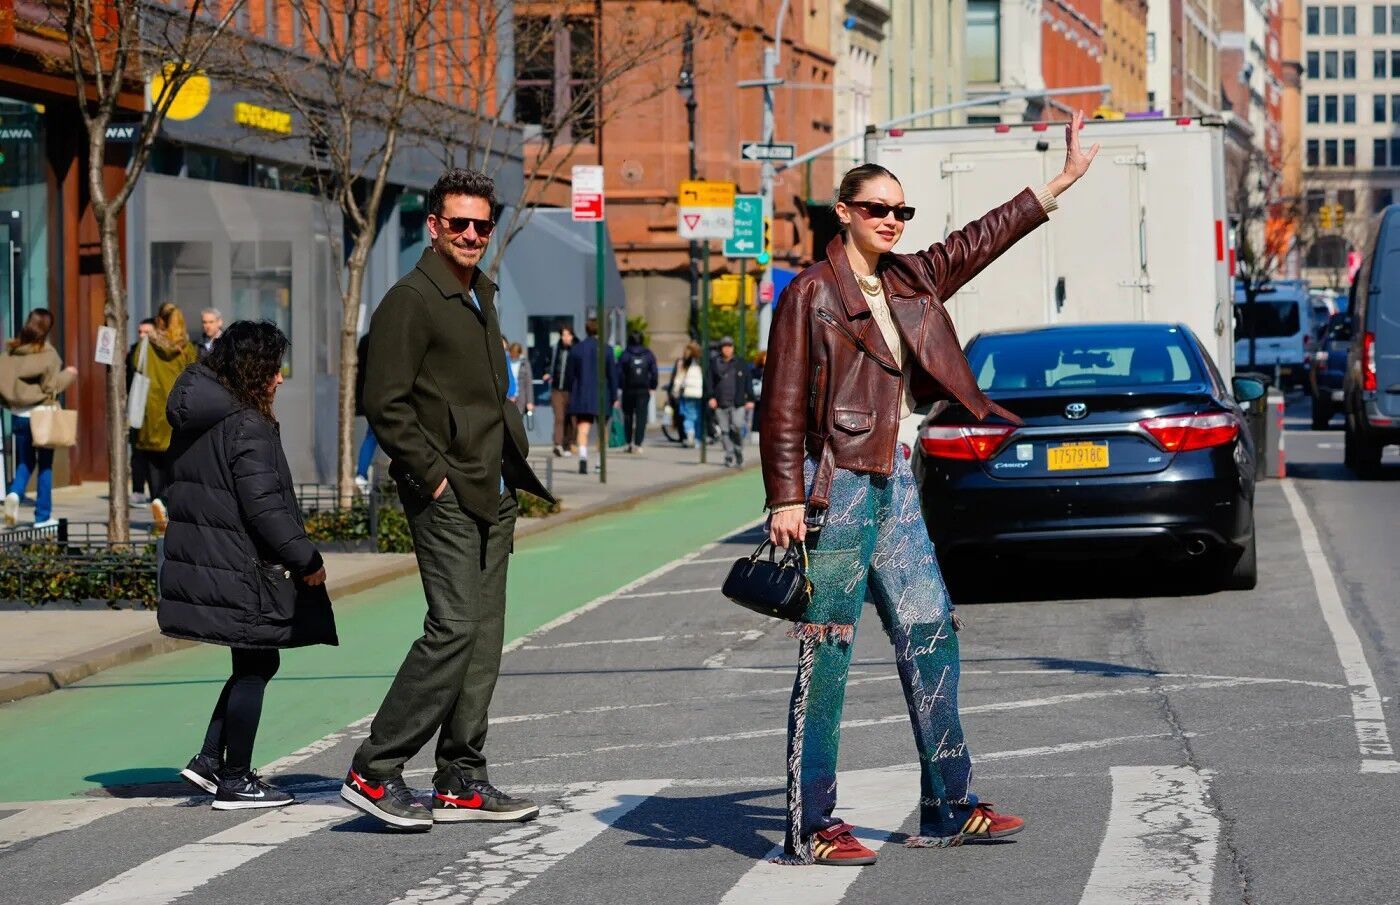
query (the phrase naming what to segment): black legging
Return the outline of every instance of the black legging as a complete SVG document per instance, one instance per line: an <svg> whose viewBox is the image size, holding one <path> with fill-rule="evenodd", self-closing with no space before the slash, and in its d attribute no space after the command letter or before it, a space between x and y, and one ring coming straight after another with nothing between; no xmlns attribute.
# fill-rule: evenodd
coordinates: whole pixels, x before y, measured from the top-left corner
<svg viewBox="0 0 1400 905"><path fill-rule="evenodd" d="M224 685L211 717L201 755L222 761L224 775L232 777L246 774L251 768L252 751L260 718L265 688L280 666L280 656L278 650L232 648L232 674Z"/></svg>
<svg viewBox="0 0 1400 905"><path fill-rule="evenodd" d="M644 442L651 392L647 390L624 390L622 394L622 405L624 430L627 444L642 446Z"/></svg>
<svg viewBox="0 0 1400 905"><path fill-rule="evenodd" d="M147 467L147 479L149 487L149 493L152 500L159 499L168 504L165 496L172 477L171 473L173 464L169 451L154 451L149 450L144 451Z"/></svg>

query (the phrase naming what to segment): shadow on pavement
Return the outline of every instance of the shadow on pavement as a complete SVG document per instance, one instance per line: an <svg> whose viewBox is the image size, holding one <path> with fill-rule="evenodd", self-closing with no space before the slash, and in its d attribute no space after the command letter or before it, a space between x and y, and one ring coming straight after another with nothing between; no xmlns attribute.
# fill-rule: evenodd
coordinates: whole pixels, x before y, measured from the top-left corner
<svg viewBox="0 0 1400 905"><path fill-rule="evenodd" d="M1373 477L1361 478L1339 462L1301 462L1291 461L1287 463L1288 477L1315 480L1371 482L1383 482L1400 481L1400 468L1395 467L1392 462L1383 462L1381 469Z"/></svg>
<svg viewBox="0 0 1400 905"><path fill-rule="evenodd" d="M1027 602L1200 596L1212 592L1204 576L1187 561L1178 562L1147 558L1111 559L1050 559L1000 557L973 562L953 563L945 572L951 595L957 605Z"/></svg>
<svg viewBox="0 0 1400 905"><path fill-rule="evenodd" d="M763 858L772 848L774 838L780 838L785 831L786 811L782 806L756 805L753 800L775 796L782 800L786 790L775 788L689 797L675 797L664 793L652 797L617 821L614 828L639 837L626 842L633 847L678 850L700 850L718 846L755 860Z"/></svg>
<svg viewBox="0 0 1400 905"><path fill-rule="evenodd" d="M1148 669L1101 661L1070 659L1055 657L1033 657L974 658L964 658L960 660L964 666L975 664L983 665L994 664L1019 664L1032 665L1045 670L1070 671L1081 674L1108 677L1137 676L1155 676L1160 674L1158 670Z"/></svg>

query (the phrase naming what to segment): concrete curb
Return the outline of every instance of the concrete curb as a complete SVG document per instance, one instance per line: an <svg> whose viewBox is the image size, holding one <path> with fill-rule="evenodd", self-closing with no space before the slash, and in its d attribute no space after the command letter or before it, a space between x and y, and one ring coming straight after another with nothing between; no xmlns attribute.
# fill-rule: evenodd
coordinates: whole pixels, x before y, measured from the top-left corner
<svg viewBox="0 0 1400 905"><path fill-rule="evenodd" d="M107 669L192 646L201 642L166 637L157 628L117 641L106 644L79 655L43 664L32 670L0 676L0 704L47 693L75 683ZM740 473L746 469L737 471L728 469L642 488L609 502L544 518L524 520L517 528L516 538L528 537L548 529L577 523L593 517L629 510L642 502L661 495L695 487ZM338 585L332 580L329 590L333 595L348 597L417 572L417 563L410 561L390 564Z"/></svg>

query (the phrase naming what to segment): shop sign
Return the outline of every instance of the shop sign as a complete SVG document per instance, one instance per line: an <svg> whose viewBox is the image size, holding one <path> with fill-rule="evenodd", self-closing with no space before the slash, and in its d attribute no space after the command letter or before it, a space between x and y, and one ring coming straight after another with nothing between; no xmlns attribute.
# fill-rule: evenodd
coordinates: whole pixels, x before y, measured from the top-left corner
<svg viewBox="0 0 1400 905"><path fill-rule="evenodd" d="M119 123L106 126L105 133L105 142L123 144L135 142L140 130L140 123Z"/></svg>
<svg viewBox="0 0 1400 905"><path fill-rule="evenodd" d="M32 130L26 127L0 127L0 141L30 141L34 140L34 134Z"/></svg>
<svg viewBox="0 0 1400 905"><path fill-rule="evenodd" d="M167 118L173 121L185 121L195 118L203 112L209 103L212 87L209 78L202 73L195 73L187 78L176 93L168 109ZM160 71L152 74L149 83L149 97L152 106L165 89L167 80L176 73L178 66L174 63L165 63Z"/></svg>
<svg viewBox="0 0 1400 905"><path fill-rule="evenodd" d="M282 135L292 135L292 118L290 113L275 110L245 102L238 102L233 105L234 111L234 119L237 124Z"/></svg>

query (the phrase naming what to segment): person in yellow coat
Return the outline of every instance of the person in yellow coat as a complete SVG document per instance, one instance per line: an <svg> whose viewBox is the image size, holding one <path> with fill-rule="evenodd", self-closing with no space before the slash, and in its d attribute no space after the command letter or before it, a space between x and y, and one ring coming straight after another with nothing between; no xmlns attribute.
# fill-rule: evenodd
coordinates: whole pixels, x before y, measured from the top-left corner
<svg viewBox="0 0 1400 905"><path fill-rule="evenodd" d="M148 339L143 371L150 381L143 423L137 434L136 447L145 453L148 462L152 517L158 532L163 532L168 520L165 498L171 469L167 454L171 442L172 430L166 414L166 403L176 380L185 369L197 360L197 349L190 340L183 312L173 304L168 302L161 305L155 317L155 329ZM141 351L138 346L133 368L141 365Z"/></svg>

